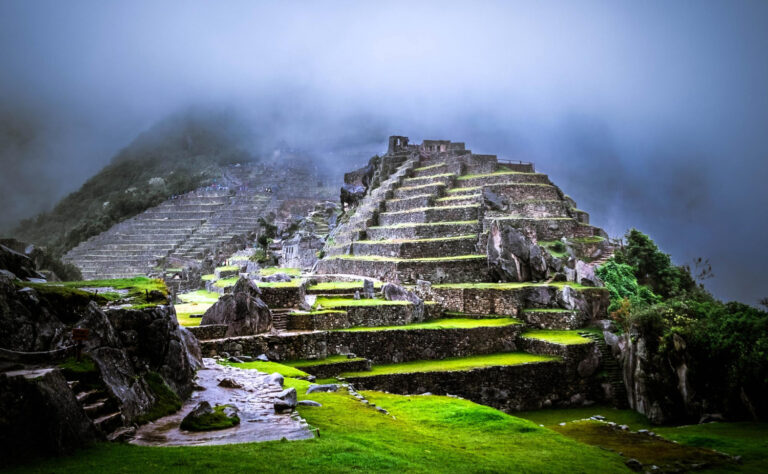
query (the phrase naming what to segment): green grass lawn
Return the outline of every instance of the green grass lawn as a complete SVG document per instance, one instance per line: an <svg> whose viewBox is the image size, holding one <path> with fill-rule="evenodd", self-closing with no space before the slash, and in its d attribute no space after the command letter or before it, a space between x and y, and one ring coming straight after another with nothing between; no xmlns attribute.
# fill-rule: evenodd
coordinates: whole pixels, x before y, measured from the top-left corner
<svg viewBox="0 0 768 474"><path fill-rule="evenodd" d="M296 388L300 399L310 399L321 403L323 407L299 407L299 413L312 426L319 429L319 437L305 441L252 443L219 446L162 448L103 443L69 456L33 461L18 470L24 472L211 472L415 472L419 473L500 472L628 472L619 455L580 443L532 423L468 401L440 396L404 396L373 392L361 392L372 402L388 410L390 415L381 414L355 400L343 389L338 392L305 394L309 382L286 378L286 386Z"/></svg>
<svg viewBox="0 0 768 474"><path fill-rule="evenodd" d="M344 290L358 290L363 288L363 280L357 281L340 281L322 282L308 287L308 290L315 291ZM380 288L383 284L377 280L374 284L374 288Z"/></svg>
<svg viewBox="0 0 768 474"><path fill-rule="evenodd" d="M399 305L411 305L412 303L405 301L391 301L379 298L365 299L356 300L352 298L338 298L318 297L315 302L314 309L329 308L355 307L366 306Z"/></svg>
<svg viewBox="0 0 768 474"><path fill-rule="evenodd" d="M713 449L733 456L738 455L743 457L743 465L725 465L717 467L717 472L768 472L768 423L742 422L723 422L678 426L662 426L652 425L645 416L629 409L618 409L601 404L589 407L538 410L515 413L515 415L552 429L559 429L559 424L587 418L596 415L604 416L609 421L626 425L633 431L647 429L655 432L670 440L673 440L685 445ZM578 430L568 430L563 432L578 439L582 437Z"/></svg>
<svg viewBox="0 0 768 474"><path fill-rule="evenodd" d="M260 282L256 281L255 284L260 288L297 288L301 285L302 281L301 279L294 279L290 281L280 282Z"/></svg>
<svg viewBox="0 0 768 474"><path fill-rule="evenodd" d="M484 367L516 365L550 361L558 361L562 359L554 356L537 355L521 352L509 352L475 356L448 358L440 360L421 360L401 363L374 365L371 371L346 373L340 376L345 377L359 377L375 375L426 372L461 371Z"/></svg>
<svg viewBox="0 0 768 474"><path fill-rule="evenodd" d="M240 267L235 265L228 265L226 266L216 267L216 270L221 272L222 271L239 271Z"/></svg>
<svg viewBox="0 0 768 474"><path fill-rule="evenodd" d="M342 332L375 331L398 330L421 329L432 329L436 330L445 329L468 329L482 327L500 327L521 324L521 321L513 318L472 319L462 319L457 318L453 319L441 319L418 323L397 326L375 327L356 327L337 330Z"/></svg>
<svg viewBox="0 0 768 474"><path fill-rule="evenodd" d="M179 299L184 303L214 303L218 300L220 296L218 293L205 290L197 290L195 291L178 294L177 297Z"/></svg>
<svg viewBox="0 0 768 474"><path fill-rule="evenodd" d="M578 331L574 330L530 330L523 333L521 337L532 339L540 340L558 344L571 345L592 343L592 340L581 336Z"/></svg>
<svg viewBox="0 0 768 474"><path fill-rule="evenodd" d="M215 287L222 288L226 288L235 285L239 278L240 277L234 276L236 277L231 277L217 280L214 284Z"/></svg>
<svg viewBox="0 0 768 474"><path fill-rule="evenodd" d="M365 358L359 357L353 358L349 358L345 355L333 355L327 357L324 359L298 360L281 362L286 366L298 368L310 367L320 365L340 363L365 360Z"/></svg>
<svg viewBox="0 0 768 474"><path fill-rule="evenodd" d="M262 276L269 276L273 275L277 273L284 273L290 276L295 277L301 276L301 269L297 268L287 267L267 267L259 270L259 274Z"/></svg>
<svg viewBox="0 0 768 474"><path fill-rule="evenodd" d="M215 274L207 274L201 276L201 280L206 281L212 281L216 279Z"/></svg>
<svg viewBox="0 0 768 474"><path fill-rule="evenodd" d="M270 374L275 372L279 373L285 377L306 377L308 374L296 368L276 362L268 361L256 361L240 363L235 363L227 361L220 361L219 363L223 365L235 367L243 369L253 369Z"/></svg>
<svg viewBox="0 0 768 474"><path fill-rule="evenodd" d="M29 286L44 292L53 293L70 294L74 296L92 295L97 296L96 300L101 302L105 300L112 301L122 299L128 299L135 305L147 304L146 297L147 292L158 291L167 296L168 291L164 281L160 279L153 279L141 276L131 278L96 280L39 283L22 282L23 286ZM108 290L127 290L126 294ZM94 295L95 289L99 288L98 295Z"/></svg>

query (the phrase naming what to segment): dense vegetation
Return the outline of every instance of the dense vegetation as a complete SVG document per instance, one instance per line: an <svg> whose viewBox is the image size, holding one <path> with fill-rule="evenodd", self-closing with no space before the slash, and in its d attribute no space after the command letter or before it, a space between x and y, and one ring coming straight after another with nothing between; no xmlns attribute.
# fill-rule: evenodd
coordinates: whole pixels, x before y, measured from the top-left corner
<svg viewBox="0 0 768 474"><path fill-rule="evenodd" d="M220 165L249 160L249 156L236 147L238 140L227 120L203 118L193 113L172 117L148 130L115 156L109 165L89 179L79 190L68 195L50 211L23 221L12 233L21 240L47 246L56 254L62 254L84 240L108 229L113 225L158 204L172 196L182 194L205 184L220 176Z"/></svg>
<svg viewBox="0 0 768 474"><path fill-rule="evenodd" d="M690 267L672 265L669 255L663 253L647 235L633 229L627 233L621 246L612 259L598 269L598 274L605 282L611 293L611 315L625 331L635 331L646 340L649 354L656 359L659 366L669 365L670 361L678 362L683 356L690 370L690 381L697 394L706 398L711 403L710 410L721 410L732 415L760 418L768 418L768 313L748 305L736 302L725 303L717 300L693 279ZM711 269L706 266L697 272L699 279L711 274Z"/></svg>

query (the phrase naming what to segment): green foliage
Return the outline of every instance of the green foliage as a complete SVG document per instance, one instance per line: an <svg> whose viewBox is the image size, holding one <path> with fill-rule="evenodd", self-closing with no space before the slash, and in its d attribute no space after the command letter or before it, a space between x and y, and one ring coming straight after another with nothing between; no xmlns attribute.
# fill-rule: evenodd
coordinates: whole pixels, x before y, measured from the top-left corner
<svg viewBox="0 0 768 474"><path fill-rule="evenodd" d="M693 289L696 285L687 268L673 265L669 255L661 252L650 237L635 229L631 229L624 237L624 244L615 253L614 258L617 263L626 264L632 267L638 282L642 285L646 285L654 292L665 298L683 294Z"/></svg>
<svg viewBox="0 0 768 474"><path fill-rule="evenodd" d="M181 409L182 404L180 399L176 393L168 386L160 374L153 372L149 372L143 376L155 400L148 411L137 419L137 423L143 424L174 413Z"/></svg>
<svg viewBox="0 0 768 474"><path fill-rule="evenodd" d="M249 260L255 262L263 264L268 262L271 260L269 256L267 251L263 248L258 248L249 258ZM267 244L266 243L265 248Z"/></svg>
<svg viewBox="0 0 768 474"><path fill-rule="evenodd" d="M213 413L208 413L203 415L198 418L184 418L179 428L190 431L210 431L228 428L240 424L240 419L237 415L227 416L224 411L231 406L228 405L220 405L213 408Z"/></svg>
<svg viewBox="0 0 768 474"><path fill-rule="evenodd" d="M93 360L87 354L83 354L79 361L74 357L70 357L58 365L66 374L75 374L94 373L98 370Z"/></svg>
<svg viewBox="0 0 768 474"><path fill-rule="evenodd" d="M659 301L659 297L652 292L648 287L638 284L634 269L630 265L619 263L614 259L610 259L598 268L597 267L596 273L605 284L610 293L611 303L608 309L610 313L617 311L620 307L622 301L626 299L632 304L637 306L653 304Z"/></svg>

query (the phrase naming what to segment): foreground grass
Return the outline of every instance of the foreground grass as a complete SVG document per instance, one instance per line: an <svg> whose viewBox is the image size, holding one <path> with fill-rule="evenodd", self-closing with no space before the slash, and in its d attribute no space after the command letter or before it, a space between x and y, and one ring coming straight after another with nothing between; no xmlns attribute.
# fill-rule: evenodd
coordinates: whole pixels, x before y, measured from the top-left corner
<svg viewBox="0 0 768 474"><path fill-rule="evenodd" d="M447 329L467 329L483 327L498 327L521 324L521 321L513 318L472 319L467 319L457 318L455 319L441 319L420 323L415 323L406 325L377 327L356 327L345 329L340 329L339 331L355 332L362 331L410 330L413 329L432 329L436 330Z"/></svg>
<svg viewBox="0 0 768 474"><path fill-rule="evenodd" d="M553 361L558 361L562 359L554 356L538 355L521 352L510 352L476 356L448 358L440 360L420 360L401 363L374 365L371 371L344 373L341 377L361 377L374 375L427 372L464 371L479 368L497 366L519 365L523 364Z"/></svg>
<svg viewBox="0 0 768 474"><path fill-rule="evenodd" d="M743 465L722 465L717 468L717 472L768 472L768 423L744 422L722 422L680 426L653 426L645 416L629 409L619 409L599 405L590 407L539 410L515 413L517 416L552 429L560 429L559 424L587 418L596 415L602 415L609 421L628 426L633 431L644 429L651 430L670 440L676 441L684 445L713 449L734 456L738 455L743 457ZM578 430L569 430L563 433L585 442L586 438L580 437Z"/></svg>
<svg viewBox="0 0 768 474"><path fill-rule="evenodd" d="M33 462L17 471L22 472L305 472L414 472L422 473L445 472L627 472L619 455L579 443L535 424L468 401L439 396L403 396L372 392L362 392L370 401L388 410L391 415L383 415L351 398L346 392L305 394L308 382L286 378L286 386L296 387L300 399L311 399L321 403L322 407L299 407L299 413L314 427L319 429L320 436L306 441L253 443L219 446L167 448L142 447L120 444L100 444L70 456Z"/></svg>
<svg viewBox="0 0 768 474"><path fill-rule="evenodd" d="M223 365L235 367L243 369L253 369L270 374L275 372L279 373L285 377L305 377L309 375L305 372L293 367L279 363L270 361L258 361L239 363L235 363L227 361L220 361L219 363Z"/></svg>

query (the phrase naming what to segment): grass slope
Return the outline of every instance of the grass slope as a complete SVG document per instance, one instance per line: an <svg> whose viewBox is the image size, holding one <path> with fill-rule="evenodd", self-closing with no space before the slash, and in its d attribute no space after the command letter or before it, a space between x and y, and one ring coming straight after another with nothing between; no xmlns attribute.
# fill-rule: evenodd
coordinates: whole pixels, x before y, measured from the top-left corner
<svg viewBox="0 0 768 474"><path fill-rule="evenodd" d="M344 377L359 377L375 375L427 372L463 371L483 367L517 365L532 363L562 360L558 357L532 354L521 352L509 352L475 356L448 358L440 360L421 360L401 363L374 365L371 371L347 373L340 375Z"/></svg>
<svg viewBox="0 0 768 474"><path fill-rule="evenodd" d="M89 472L372 472L454 473L459 472L575 472L628 472L618 455L574 441L535 424L465 400L439 396L403 396L372 392L362 392L370 401L388 410L392 416L383 415L351 398L346 391L306 394L307 382L286 378L286 387L296 387L300 399L311 399L323 404L321 408L299 406L299 412L310 425L319 429L320 436L306 441L251 443L221 446L162 448L103 443L69 456L33 462L17 471L74 473Z"/></svg>
<svg viewBox="0 0 768 474"><path fill-rule="evenodd" d="M429 329L433 330L450 329L468 329L482 327L500 327L521 324L521 321L513 318L472 319L453 318L451 319L439 319L426 322L397 326L375 327L356 327L345 329L340 329L339 331L353 332L364 331L408 330L413 329Z"/></svg>
<svg viewBox="0 0 768 474"><path fill-rule="evenodd" d="M540 340L558 344L571 345L592 343L591 339L588 339L580 335L578 331L574 330L530 330L523 333L521 337L532 339Z"/></svg>

